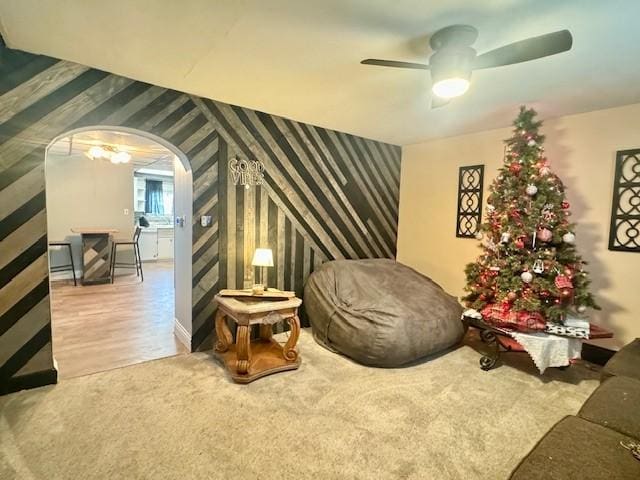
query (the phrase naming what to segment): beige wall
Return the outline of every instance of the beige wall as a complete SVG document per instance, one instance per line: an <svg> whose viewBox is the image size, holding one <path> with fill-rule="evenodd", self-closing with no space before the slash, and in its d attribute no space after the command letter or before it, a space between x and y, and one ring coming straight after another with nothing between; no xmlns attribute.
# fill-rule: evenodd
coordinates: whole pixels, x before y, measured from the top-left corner
<svg viewBox="0 0 640 480"><path fill-rule="evenodd" d="M133 170L131 164L121 164L115 165L105 160L91 160L82 154L75 154L71 156L48 154L45 167L46 187L47 221L48 236L50 241L57 240L72 239L76 269L80 270L80 237L70 231L74 227L89 227L114 228L119 230L118 238L131 238L133 231ZM57 263L63 263L66 259L55 253L51 260ZM128 209L130 214L124 215L124 209Z"/></svg>
<svg viewBox="0 0 640 480"><path fill-rule="evenodd" d="M576 229L577 243L591 273L593 291L603 310L591 314L591 319L614 330L617 338L597 343L614 349L640 335L640 253L614 252L607 250L615 156L617 150L640 147L640 103L628 106L547 120L541 130L547 137L545 148L552 168L564 182L573 214L571 218L578 224ZM430 276L452 294L462 295L464 285L464 266L479 255L479 242L473 239L455 238L456 203L458 168L464 165L485 164L485 194L502 161L503 140L511 135L511 129L507 128L439 140L403 147L398 244L398 260Z"/></svg>

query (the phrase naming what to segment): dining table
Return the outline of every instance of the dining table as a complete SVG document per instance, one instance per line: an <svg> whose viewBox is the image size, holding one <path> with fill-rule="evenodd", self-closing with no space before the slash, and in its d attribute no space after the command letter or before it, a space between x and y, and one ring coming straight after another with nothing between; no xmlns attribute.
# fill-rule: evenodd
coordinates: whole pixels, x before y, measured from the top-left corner
<svg viewBox="0 0 640 480"><path fill-rule="evenodd" d="M87 285L107 283L111 281L110 255L111 239L112 234L118 233L119 229L109 228L73 227L70 231L81 235L82 251L82 271L81 284Z"/></svg>

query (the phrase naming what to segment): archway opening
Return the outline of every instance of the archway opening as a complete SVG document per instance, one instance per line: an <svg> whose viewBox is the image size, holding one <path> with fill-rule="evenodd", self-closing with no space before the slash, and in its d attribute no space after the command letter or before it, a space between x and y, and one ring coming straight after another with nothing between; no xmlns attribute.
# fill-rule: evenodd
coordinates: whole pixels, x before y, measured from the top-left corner
<svg viewBox="0 0 640 480"><path fill-rule="evenodd" d="M107 370L189 351L191 334L191 256L192 186L190 165L184 154L166 141L145 132L119 127L96 126L70 131L53 140L47 148L45 164L53 353L60 378L68 378Z"/></svg>

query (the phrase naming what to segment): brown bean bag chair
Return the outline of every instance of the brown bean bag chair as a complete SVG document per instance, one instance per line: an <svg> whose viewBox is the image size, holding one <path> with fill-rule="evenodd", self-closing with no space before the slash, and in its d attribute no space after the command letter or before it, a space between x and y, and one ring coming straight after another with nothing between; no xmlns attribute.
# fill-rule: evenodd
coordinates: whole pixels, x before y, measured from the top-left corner
<svg viewBox="0 0 640 480"><path fill-rule="evenodd" d="M460 318L462 309L457 300L429 278L398 262L386 259L370 259L366 260L340 260L325 263L308 278L304 293L304 305L316 341L329 350L343 354L362 364L383 367L396 367L442 351L457 343L463 335L463 326Z"/></svg>

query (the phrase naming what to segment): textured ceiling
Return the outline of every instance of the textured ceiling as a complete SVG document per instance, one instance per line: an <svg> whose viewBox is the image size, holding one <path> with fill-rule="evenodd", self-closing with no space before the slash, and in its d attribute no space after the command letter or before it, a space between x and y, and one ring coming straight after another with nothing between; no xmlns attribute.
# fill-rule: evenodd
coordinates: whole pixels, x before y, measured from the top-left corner
<svg viewBox="0 0 640 480"><path fill-rule="evenodd" d="M640 3L636 0L395 0L325 0L321 1L279 0L180 0L1 0L0 5L1 32L10 47L70 60L166 87L400 145L508 125L522 102L536 107L544 118L640 102ZM475 45L479 53L524 38L567 28L574 34L574 49L568 53L520 65L475 72L467 95L438 110L430 110L430 80L428 72L391 69L359 65L361 58L373 57L424 62L428 55L428 36L441 27L457 23L473 24L481 34Z"/></svg>

